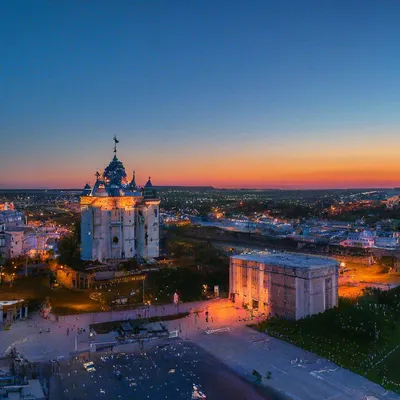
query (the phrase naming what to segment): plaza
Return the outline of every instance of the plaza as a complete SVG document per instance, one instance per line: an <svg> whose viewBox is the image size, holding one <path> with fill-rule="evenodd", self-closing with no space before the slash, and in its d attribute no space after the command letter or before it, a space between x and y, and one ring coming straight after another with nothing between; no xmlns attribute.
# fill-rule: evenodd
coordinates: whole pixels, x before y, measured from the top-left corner
<svg viewBox="0 0 400 400"><path fill-rule="evenodd" d="M79 398L92 399L101 398L126 399L130 398L162 400L169 399L184 400L191 399L195 390L207 396L209 400L229 399L234 400L241 400L245 398L251 400L285 400L282 396L269 395L267 390L256 386L242 379L220 361L193 343L186 341L171 341L167 343L155 345L143 352L138 349L130 352L94 354L91 358L96 370L90 373L84 370L79 360L62 361L60 371L63 381L64 394L70 398Z"/></svg>
<svg viewBox="0 0 400 400"><path fill-rule="evenodd" d="M179 312L191 312L187 318L164 322L168 329L180 331L180 338L173 341L188 341L197 345L245 379L253 381L252 370L258 370L264 378L269 371L272 375L270 380L263 379L262 383L289 399L319 400L323 399L358 400L368 395L391 400L400 399L398 395L386 392L384 388L358 375L340 367L322 358L283 341L253 330L245 325L263 319L255 314L252 318L250 312L239 308L226 299L179 304ZM96 322L101 322L111 317L115 321L137 317L142 310L130 310L112 313L96 313L73 316L65 316L58 321L44 320L35 315L26 321L18 321L12 325L10 331L0 331L0 350L2 354L14 345L24 356L31 360L49 360L57 358L62 362L67 362L81 352L89 349L89 325ZM163 306L149 308L149 316L174 314L178 312L176 305L171 304ZM140 350L137 344L129 344L114 349L114 355L120 352L131 353ZM144 351L149 350L152 344L144 343ZM162 344L167 342L161 341L156 344Z"/></svg>

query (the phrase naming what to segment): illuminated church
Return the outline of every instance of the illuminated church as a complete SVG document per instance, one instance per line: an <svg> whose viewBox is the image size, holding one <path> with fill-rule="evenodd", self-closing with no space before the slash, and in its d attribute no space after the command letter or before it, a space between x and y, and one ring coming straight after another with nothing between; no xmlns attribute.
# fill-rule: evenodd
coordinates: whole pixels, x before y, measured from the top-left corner
<svg viewBox="0 0 400 400"><path fill-rule="evenodd" d="M92 187L87 183L80 198L81 214L81 233L82 243L81 256L82 260L87 260L105 262L112 259L127 259L138 256L148 259L159 257L159 206L160 202L149 178L143 189L136 186L134 171L131 182L128 181L124 165L117 157L117 147L118 140L114 137L115 144L114 149L114 157L102 174L96 172L96 182Z"/></svg>

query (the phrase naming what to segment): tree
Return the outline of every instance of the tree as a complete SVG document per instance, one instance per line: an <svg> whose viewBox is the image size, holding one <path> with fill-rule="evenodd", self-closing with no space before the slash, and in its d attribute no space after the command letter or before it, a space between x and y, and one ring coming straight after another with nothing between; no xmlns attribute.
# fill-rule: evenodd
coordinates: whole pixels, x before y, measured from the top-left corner
<svg viewBox="0 0 400 400"><path fill-rule="evenodd" d="M128 260L121 263L121 265L122 269L126 271L130 271L134 270L138 268L138 263L136 259L134 258L132 258Z"/></svg>
<svg viewBox="0 0 400 400"><path fill-rule="evenodd" d="M58 245L58 250L60 254L59 259L60 263L67 265L73 268L82 265L83 263L80 258L80 223L78 222L74 224L74 228L72 234L65 236L59 240Z"/></svg>

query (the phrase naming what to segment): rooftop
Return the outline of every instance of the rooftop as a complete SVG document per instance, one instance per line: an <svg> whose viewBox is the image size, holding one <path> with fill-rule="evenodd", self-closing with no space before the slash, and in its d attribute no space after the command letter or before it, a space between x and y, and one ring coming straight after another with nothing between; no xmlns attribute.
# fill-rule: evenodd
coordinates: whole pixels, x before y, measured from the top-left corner
<svg viewBox="0 0 400 400"><path fill-rule="evenodd" d="M237 255L231 257L235 259L253 261L276 266L282 266L295 268L314 269L318 269L326 267L330 267L338 265L338 261L332 258L292 253L272 253L260 252L258 253Z"/></svg>
<svg viewBox="0 0 400 400"><path fill-rule="evenodd" d="M135 179L135 171L133 171L132 181L128 182L127 176L124 164L117 158L117 151L116 144L120 142L114 137L115 144L114 149L114 157L102 174L97 171L95 175L97 180L92 188L87 182L82 192L82 196L109 197L107 196L116 197L124 196L137 197L143 197L142 191L137 187ZM152 187L150 177L145 186L147 190L144 194L146 198L151 198L156 197L156 194Z"/></svg>
<svg viewBox="0 0 400 400"><path fill-rule="evenodd" d="M4 301L0 301L0 306L8 305L12 305L17 304L25 301L22 299L20 300L16 300Z"/></svg>
<svg viewBox="0 0 400 400"><path fill-rule="evenodd" d="M5 232L25 232L27 229L27 227L21 226L19 227L10 227L5 229Z"/></svg>
<svg viewBox="0 0 400 400"><path fill-rule="evenodd" d="M45 396L39 380L35 379L33 380L28 380L28 385L21 385L5 386L4 389L7 395L6 399L18 400L21 399L32 399L30 400L39 399L45 399Z"/></svg>

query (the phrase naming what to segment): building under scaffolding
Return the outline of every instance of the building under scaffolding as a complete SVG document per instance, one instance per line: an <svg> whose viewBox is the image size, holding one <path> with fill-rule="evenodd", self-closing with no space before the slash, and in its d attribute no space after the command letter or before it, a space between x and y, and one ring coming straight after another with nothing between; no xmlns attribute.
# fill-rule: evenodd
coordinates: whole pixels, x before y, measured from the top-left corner
<svg viewBox="0 0 400 400"><path fill-rule="evenodd" d="M44 374L43 373L44 366L39 363L32 363L25 359L12 346L4 356L0 358L0 399L25 400L45 400L46 398L41 382L38 378L43 378ZM43 383L46 379L42 379Z"/></svg>
<svg viewBox="0 0 400 400"><path fill-rule="evenodd" d="M272 253L260 252L256 253L232 256L230 260L230 294L232 301L250 309L256 309L271 316L278 316L293 319L299 319L310 315L319 313L336 306L338 302L338 272L339 264L335 259L329 258L290 253Z"/></svg>

